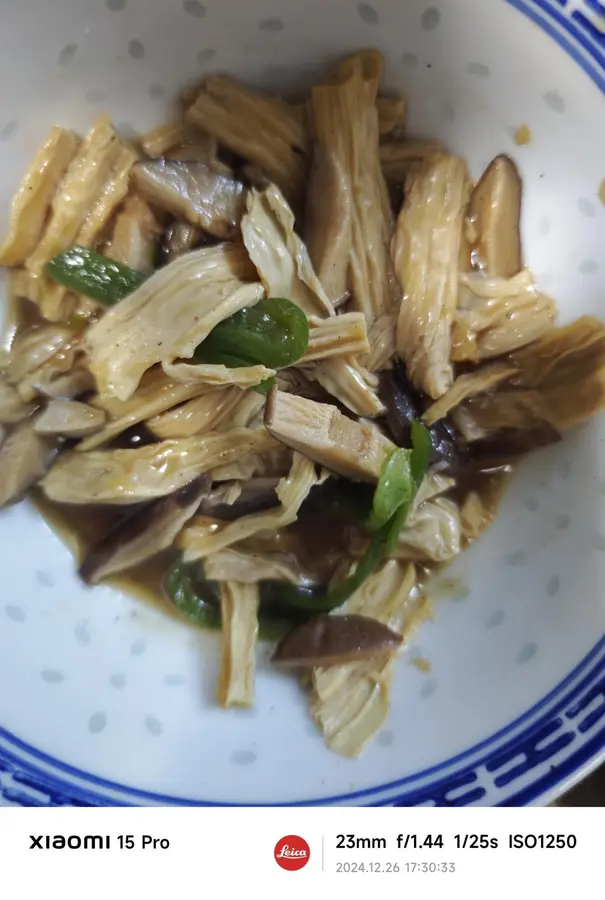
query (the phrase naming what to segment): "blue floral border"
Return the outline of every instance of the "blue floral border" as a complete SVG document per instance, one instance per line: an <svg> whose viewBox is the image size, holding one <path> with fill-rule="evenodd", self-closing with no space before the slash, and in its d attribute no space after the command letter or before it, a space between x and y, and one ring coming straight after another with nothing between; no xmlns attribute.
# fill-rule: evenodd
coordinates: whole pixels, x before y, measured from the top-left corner
<svg viewBox="0 0 605 900"><path fill-rule="evenodd" d="M502 796L498 805L526 805L549 793L593 763L605 749L605 636L570 675L536 706L485 742L425 772L368 790L309 801L296 801L281 805L296 806L338 804L414 806L424 805L465 806L482 802L494 787ZM178 805L220 805L140 791L95 777L52 758L0 728L0 797L9 803L27 806L59 806ZM585 71L601 91L605 93L605 6L596 0L506 0L526 15L562 47Z"/></svg>

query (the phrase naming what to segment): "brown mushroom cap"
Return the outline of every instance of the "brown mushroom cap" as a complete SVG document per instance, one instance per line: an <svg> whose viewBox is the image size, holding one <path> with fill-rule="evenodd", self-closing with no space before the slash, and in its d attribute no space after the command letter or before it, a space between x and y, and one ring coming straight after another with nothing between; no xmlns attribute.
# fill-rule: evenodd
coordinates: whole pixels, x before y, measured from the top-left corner
<svg viewBox="0 0 605 900"><path fill-rule="evenodd" d="M232 177L217 173L204 163L193 160L183 161L160 159L140 161L133 166L132 178L139 191L155 204L176 216L181 217L191 224L218 238L229 239L235 236L244 210L246 189L242 182Z"/></svg>
<svg viewBox="0 0 605 900"><path fill-rule="evenodd" d="M28 489L42 477L51 465L57 450L58 443L55 439L39 435L35 430L36 415L17 425L5 440L0 449L0 507L21 499Z"/></svg>
<svg viewBox="0 0 605 900"><path fill-rule="evenodd" d="M173 494L149 504L145 504L123 520L93 547L84 560L80 569L80 576L93 585L103 578L134 567L171 546L175 539L189 519L195 514L203 497L209 492L210 478L204 475Z"/></svg>
<svg viewBox="0 0 605 900"><path fill-rule="evenodd" d="M478 263L488 275L508 278L520 271L522 264L520 225L522 185L520 176L514 163L508 156L500 155L493 160L483 174L472 193L469 205L469 217L477 236L474 251Z"/></svg>
<svg viewBox="0 0 605 900"><path fill-rule="evenodd" d="M312 618L292 631L280 641L272 657L273 662L286 666L334 666L384 656L396 650L403 640L402 636L377 620L359 615L333 615L321 614Z"/></svg>

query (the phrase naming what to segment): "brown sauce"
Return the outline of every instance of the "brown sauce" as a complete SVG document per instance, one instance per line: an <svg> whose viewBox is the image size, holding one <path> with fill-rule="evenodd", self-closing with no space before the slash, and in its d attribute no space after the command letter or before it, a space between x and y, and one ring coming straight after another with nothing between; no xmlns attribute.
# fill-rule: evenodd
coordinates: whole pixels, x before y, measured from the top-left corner
<svg viewBox="0 0 605 900"><path fill-rule="evenodd" d="M344 560L358 554L351 550L364 545L364 532L360 524L354 522L351 509L319 502L303 506L298 521L271 537L256 536L242 543L242 548L257 552L283 552L289 555L305 580L314 584L327 584ZM79 566L90 549L118 524L128 508L98 506L92 507L58 504L49 501L39 489L30 491L30 498L41 515L68 548ZM120 575L102 581L152 606L157 610L181 621L187 621L165 597L163 583L165 572L175 557L175 551L169 550ZM493 521L511 475L509 467L495 472L476 472L472 479L466 479L448 493L460 506L471 491L478 496L486 511L485 528ZM423 564L418 566L419 586L426 586L444 571L449 564Z"/></svg>
<svg viewBox="0 0 605 900"><path fill-rule="evenodd" d="M71 552L78 567L90 549L114 527L118 524L124 513L115 507L86 507L58 504L48 500L40 490L34 489L29 494L31 500L40 514ZM127 572L105 580L101 583L111 586L151 605L162 612L181 621L185 621L176 608L166 600L163 589L163 580L166 569L174 557L173 551L168 551L151 559Z"/></svg>

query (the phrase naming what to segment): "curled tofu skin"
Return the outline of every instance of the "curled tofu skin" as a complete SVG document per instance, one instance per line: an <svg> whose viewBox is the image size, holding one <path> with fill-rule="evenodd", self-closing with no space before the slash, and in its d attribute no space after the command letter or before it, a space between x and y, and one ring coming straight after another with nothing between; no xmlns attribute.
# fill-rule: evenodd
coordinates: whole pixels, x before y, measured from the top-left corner
<svg viewBox="0 0 605 900"><path fill-rule="evenodd" d="M96 396L92 398L91 404L107 413L110 420L100 432L78 444L75 450L84 452L108 443L124 431L146 420L159 415L174 407L208 391L208 387L196 383L186 384L170 379L161 369L155 368L145 373L134 394L125 402L113 397L104 397Z"/></svg>
<svg viewBox="0 0 605 900"><path fill-rule="evenodd" d="M449 390L453 380L451 360L451 330L458 301L458 264L463 220L468 194L468 177L465 162L453 156L433 156L423 162L411 178L392 242L392 252L396 272L404 292L397 325L397 353L405 363L408 376L417 388L434 400Z"/></svg>
<svg viewBox="0 0 605 900"><path fill-rule="evenodd" d="M116 216L111 239L103 249L103 254L115 261L148 275L153 271L159 243L162 233L162 222L146 201L138 193L130 193L126 198L122 208Z"/></svg>
<svg viewBox="0 0 605 900"><path fill-rule="evenodd" d="M385 368L396 352L396 339L398 312L383 315L374 321L368 334L368 342L369 348L368 355L363 359L364 364L370 372L377 372Z"/></svg>
<svg viewBox="0 0 605 900"><path fill-rule="evenodd" d="M280 478L286 475L292 466L293 454L291 450L275 440L263 453L250 452L240 457L234 462L218 466L210 471L213 482L227 482L235 479L244 482L257 477L275 477Z"/></svg>
<svg viewBox="0 0 605 900"><path fill-rule="evenodd" d="M78 334L69 328L56 325L43 325L17 335L10 350L6 371L8 379L14 384L21 399L26 403L37 401L42 397L58 399L71 399L94 388L94 384L83 357Z"/></svg>
<svg viewBox="0 0 605 900"><path fill-rule="evenodd" d="M218 323L246 306L253 306L263 295L262 285L241 280L250 276L251 264L244 250L234 245L224 244L190 253L157 272L89 328L85 336L85 345L90 361L90 368L98 383L99 392L125 400L132 395L145 371L158 362L172 364L178 357L190 358L197 347Z"/></svg>
<svg viewBox="0 0 605 900"><path fill-rule="evenodd" d="M313 268L307 249L294 230L294 215L281 193L273 184L261 192L252 188L248 195L247 211L242 220L242 237L251 259L269 296L287 298L298 305L307 315L334 316L334 310Z"/></svg>
<svg viewBox="0 0 605 900"><path fill-rule="evenodd" d="M390 184L401 184L420 162L434 155L443 154L444 149L441 143L431 139L407 138L399 140L386 141L380 144L379 154L382 171L386 181Z"/></svg>
<svg viewBox="0 0 605 900"><path fill-rule="evenodd" d="M328 746L337 753L347 757L357 757L385 722L389 709L389 694L396 651L377 661L367 660L328 668L318 667L312 668L310 704L311 713ZM413 565L390 560L381 566L344 605L331 615L363 615L378 621L406 638L421 618L423 602L415 587L415 570Z"/></svg>
<svg viewBox="0 0 605 900"><path fill-rule="evenodd" d="M157 158L169 156L171 151L178 147L194 146L206 149L208 163L216 154L216 143L215 139L195 128L182 118L172 120L144 134L140 139L140 143L146 155L152 158Z"/></svg>
<svg viewBox="0 0 605 900"><path fill-rule="evenodd" d="M146 424L148 429L158 438L162 440L189 437L202 434L215 428L228 417L231 422L231 414L242 398L242 391L236 387L231 386L224 388L214 388L180 405L167 410L147 420Z"/></svg>
<svg viewBox="0 0 605 900"><path fill-rule="evenodd" d="M298 305L309 317L310 331L308 351L298 364L307 366L311 363L316 363L306 371L309 377L318 381L355 414L373 416L378 414L382 408L370 376L357 360L356 355L370 351L364 314L352 313L335 316L333 306L316 274L305 246L294 231L294 217L286 202L274 185L261 192L251 190L248 201L248 212L242 220L242 232L244 241L269 296L286 296Z"/></svg>
<svg viewBox="0 0 605 900"><path fill-rule="evenodd" d="M305 178L306 163L303 155L306 150L307 136L301 119L288 105L245 87L232 78L213 76L207 78L195 101L186 110L186 120L217 139L220 144L244 157L264 171L269 179L277 185L290 202L296 203L303 195Z"/></svg>
<svg viewBox="0 0 605 900"><path fill-rule="evenodd" d="M17 384L25 379L54 357L58 353L67 351L74 340L74 332L64 326L52 325L43 325L17 336L12 345L9 354L6 369L7 376L13 384Z"/></svg>
<svg viewBox="0 0 605 900"><path fill-rule="evenodd" d="M275 491L280 506L259 513L243 516L232 522L222 522L212 519L204 518L194 519L181 535L178 542L178 547L184 551L184 558L186 562L204 558L234 545L255 535L264 534L273 535L279 529L291 524L296 521L300 507L314 486L323 482L327 475L317 475L314 464L310 460L299 454L294 454L291 469L287 476L280 480Z"/></svg>
<svg viewBox="0 0 605 900"><path fill-rule="evenodd" d="M263 452L274 444L267 432L245 429L233 429L218 435L207 434L202 442L195 438L161 442L132 449L90 451L86 453L67 452L60 456L40 485L49 499L59 503L128 505L165 496L183 488L188 483L218 466L226 464L249 452Z"/></svg>
<svg viewBox="0 0 605 900"><path fill-rule="evenodd" d="M347 355L319 360L309 367L305 367L305 374L311 379L316 381L329 393L357 416L374 417L381 414L384 408L377 394L378 384L378 378L364 366L355 355Z"/></svg>
<svg viewBox="0 0 605 900"><path fill-rule="evenodd" d="M455 317L452 334L452 360L477 362L506 354L532 343L549 331L554 325L556 313L556 304L550 297L538 291L532 275L526 268L510 278L490 277L479 273L460 273L459 306Z"/></svg>
<svg viewBox="0 0 605 900"><path fill-rule="evenodd" d="M233 707L251 707L254 703L254 685L256 661L255 657L258 634L258 618L259 594L257 585L228 581L221 584L222 658L217 690L217 698L220 705L226 708Z"/></svg>
<svg viewBox="0 0 605 900"><path fill-rule="evenodd" d="M336 407L282 392L274 388L269 395L265 411L265 427L276 439L328 469L351 479L371 482L377 480L386 457L395 447L372 423L354 421L342 414Z"/></svg>
<svg viewBox="0 0 605 900"><path fill-rule="evenodd" d="M394 307L398 299L398 290L393 274L388 248L392 227L389 205L378 154L379 139L376 94L380 68L378 62L368 63L369 54L361 54L344 62L337 71L338 83L313 87L311 106L315 141L312 179L309 193L307 237L310 254L319 277L333 302L350 292L353 307L365 315L369 326L377 318ZM317 192L323 181L328 190L324 193Z"/></svg>
<svg viewBox="0 0 605 900"><path fill-rule="evenodd" d="M50 321L65 319L75 306L75 300L64 287L49 279L44 273L44 266L56 255L66 250L74 244L90 247L103 231L111 215L128 193L130 169L138 157L132 149L121 142L106 116L101 116L79 147L57 189L52 204L48 224L36 248L25 263L31 277L29 297L39 305L42 315Z"/></svg>
<svg viewBox="0 0 605 900"><path fill-rule="evenodd" d="M495 519L510 476L509 472L495 472L485 479L478 490L470 491L464 499L460 508L460 518L462 545L462 549L465 549L488 529Z"/></svg>
<svg viewBox="0 0 605 900"><path fill-rule="evenodd" d="M594 317L584 316L569 325L552 329L539 341L510 355L509 360L516 373L497 390L467 400L458 408L470 421L476 434L482 437L494 435L511 429L538 433L545 425L557 432L562 432L579 425L605 407L605 326Z"/></svg>
<svg viewBox="0 0 605 900"><path fill-rule="evenodd" d="M445 497L438 497L422 503L406 523L406 527L401 531L393 554L394 558L407 559L422 562L442 563L452 559L461 552L462 529L460 519L460 511L456 503Z"/></svg>
<svg viewBox="0 0 605 900"><path fill-rule="evenodd" d="M504 363L493 363L471 372L460 375L454 382L449 390L426 410L422 417L424 424L430 426L446 416L453 409L469 398L489 391L516 375L517 370L514 366Z"/></svg>
<svg viewBox="0 0 605 900"><path fill-rule="evenodd" d="M0 249L0 265L5 266L23 265L36 248L40 240L46 220L58 187L78 147L78 138L71 131L58 127L53 127L46 141L40 149L26 173L12 202L11 206L8 235Z"/></svg>
<svg viewBox="0 0 605 900"><path fill-rule="evenodd" d="M407 108L406 99L400 96L396 97L385 97L378 97L376 102L379 125L379 134L381 138L387 136L394 136L403 131L405 124Z"/></svg>
<svg viewBox="0 0 605 900"><path fill-rule="evenodd" d="M242 389L253 387L274 376L277 372L262 365L244 366L236 368L232 368L219 364L211 364L163 363L163 369L170 377L187 384L196 383L201 385L218 386L236 385ZM245 306L253 306L252 302L241 304ZM261 299L257 295L256 300Z"/></svg>
<svg viewBox="0 0 605 900"><path fill-rule="evenodd" d="M284 552L259 552L239 549L231 547L209 555L204 560L204 572L207 579L215 581L224 581L235 580L242 583L255 584L265 580L285 581L298 586L303 580L303 575L297 566L291 554Z"/></svg>

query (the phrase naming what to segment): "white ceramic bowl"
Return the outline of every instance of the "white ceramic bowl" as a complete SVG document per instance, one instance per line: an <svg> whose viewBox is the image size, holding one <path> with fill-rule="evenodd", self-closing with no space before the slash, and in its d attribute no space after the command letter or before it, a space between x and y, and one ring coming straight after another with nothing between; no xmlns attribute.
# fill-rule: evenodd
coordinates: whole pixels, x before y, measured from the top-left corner
<svg viewBox="0 0 605 900"><path fill-rule="evenodd" d="M260 663L255 711L225 713L212 705L219 642L108 588L84 589L76 577L70 553L26 503L0 515L0 795L13 803L178 803L521 804L549 799L602 757L605 744L605 476L602 450L605 433L602 418L566 438L563 444L534 456L517 477L495 526L450 572L469 588L441 600L410 653L430 660L431 672L424 674L403 659L398 668L389 724L357 762L330 754L313 728L297 686ZM366 46L380 47L388 59L386 84L409 95L411 130L439 137L467 158L475 175L500 151L514 154L524 177L523 233L527 258L542 286L559 299L562 321L586 312L605 315L603 178L605 57L603 8L594 0L304 0L4 0L0 46L0 208L3 218L21 173L52 122L85 129L102 109L122 128L144 129L167 118L171 99L182 85L216 68L283 91L307 83L329 58ZM525 123L533 135L530 145L515 146L514 131Z"/></svg>

